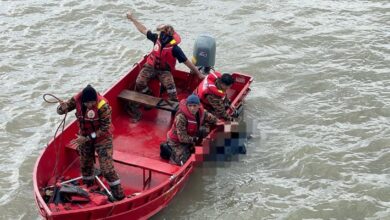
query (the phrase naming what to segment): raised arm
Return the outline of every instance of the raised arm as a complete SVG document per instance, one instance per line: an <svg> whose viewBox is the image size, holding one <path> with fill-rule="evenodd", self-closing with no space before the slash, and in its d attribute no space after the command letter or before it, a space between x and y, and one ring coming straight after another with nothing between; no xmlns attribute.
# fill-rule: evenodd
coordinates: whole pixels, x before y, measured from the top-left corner
<svg viewBox="0 0 390 220"><path fill-rule="evenodd" d="M127 17L131 22L132 20L132 22L139 31L140 32L145 35L147 34L148 29L141 23L137 20L136 20L131 11L128 11L127 13Z"/></svg>

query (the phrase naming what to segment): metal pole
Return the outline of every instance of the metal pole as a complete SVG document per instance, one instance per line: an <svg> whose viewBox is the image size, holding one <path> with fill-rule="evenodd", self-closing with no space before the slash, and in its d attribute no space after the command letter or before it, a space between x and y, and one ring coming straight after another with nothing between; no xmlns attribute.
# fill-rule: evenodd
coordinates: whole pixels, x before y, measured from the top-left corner
<svg viewBox="0 0 390 220"><path fill-rule="evenodd" d="M106 187L103 183L99 178L98 176L95 176L96 179L101 186L102 187L103 187L105 191L109 194L109 196L113 198L113 195L111 193Z"/></svg>

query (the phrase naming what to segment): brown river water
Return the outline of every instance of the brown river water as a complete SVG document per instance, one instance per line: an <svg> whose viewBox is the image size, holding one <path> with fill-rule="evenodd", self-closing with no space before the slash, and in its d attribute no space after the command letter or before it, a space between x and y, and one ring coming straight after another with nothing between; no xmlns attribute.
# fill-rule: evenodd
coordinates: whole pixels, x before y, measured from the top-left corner
<svg viewBox="0 0 390 220"><path fill-rule="evenodd" d="M43 93L52 93L62 98L68 98L90 82L100 91L106 90L130 69L132 65L151 49L152 45L125 17L126 10L132 9L138 19L151 29L162 23L172 24L183 39L181 46L187 56L191 57L195 39L199 34L208 33L217 39L216 68L224 72L236 71L246 73L254 77L251 94L247 97L245 114L253 124L253 138L247 142L248 153L226 167L201 167L194 172L186 186L169 205L151 219L390 219L390 2L383 0L300 0L273 1L247 0L240 1L226 0L156 0L144 1L62 0L0 0L0 9L0 168L0 219L40 219L33 197L32 174L35 161L53 134L61 118L55 111L55 106L42 101Z"/></svg>

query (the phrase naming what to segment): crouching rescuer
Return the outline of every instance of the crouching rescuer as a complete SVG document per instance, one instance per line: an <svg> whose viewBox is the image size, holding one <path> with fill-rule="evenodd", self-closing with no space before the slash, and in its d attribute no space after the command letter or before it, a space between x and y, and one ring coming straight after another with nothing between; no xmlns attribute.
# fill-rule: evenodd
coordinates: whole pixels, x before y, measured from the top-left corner
<svg viewBox="0 0 390 220"><path fill-rule="evenodd" d="M166 157L167 160L169 156L169 158L171 163L176 164L181 166L188 160L191 155L194 146L197 142L199 138L199 134L201 127L206 124L209 125L215 125L217 122L217 118L213 115L205 110L204 109L201 104L198 95L193 94L182 100L179 104L179 109L175 116L172 126L167 135L167 142L162 144L162 153L162 157Z"/></svg>
<svg viewBox="0 0 390 220"><path fill-rule="evenodd" d="M119 177L113 166L113 139L111 129L111 108L105 98L95 91L95 89L89 85L79 93L66 102L61 102L57 109L57 114L64 114L75 109L79 128L79 133L72 143L77 144L80 156L80 164L83 183L89 186L94 185L95 178L94 173L94 166L95 150L98 156L100 167L104 177L110 186L112 194L116 200L122 200L125 196L121 186Z"/></svg>
<svg viewBox="0 0 390 220"><path fill-rule="evenodd" d="M233 120L232 116L228 114L226 106L227 108L230 104L230 101L227 96L227 90L230 89L234 82L233 78L229 73L222 74L218 72L212 72L201 82L196 90L199 97L204 107L219 118L229 121Z"/></svg>

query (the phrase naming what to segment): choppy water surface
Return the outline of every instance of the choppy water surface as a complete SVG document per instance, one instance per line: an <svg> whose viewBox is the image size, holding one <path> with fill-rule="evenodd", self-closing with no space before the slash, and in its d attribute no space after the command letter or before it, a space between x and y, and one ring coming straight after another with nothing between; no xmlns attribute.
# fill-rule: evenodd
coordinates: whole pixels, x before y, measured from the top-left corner
<svg viewBox="0 0 390 220"><path fill-rule="evenodd" d="M237 71L250 74L256 79L246 105L248 118L256 118L254 137L248 142L248 155L226 168L201 168L196 171L185 188L166 209L156 215L153 219L390 219L390 43L390 2L382 0L356 1L349 0L291 1L176 0L128 1L52 1L32 0L4 1L0 2L0 152L0 219L39 219L34 202L32 186L32 170L38 155L52 135L61 118L55 114L55 107L44 103L41 97L43 93L53 93L62 98L68 98L90 82L102 92L117 81L140 57L151 49L151 45L125 18L126 9L134 9L137 17L150 29L161 23L171 23L183 37L182 48L190 57L195 38L199 33L209 32L217 38L217 68L225 72Z"/></svg>

